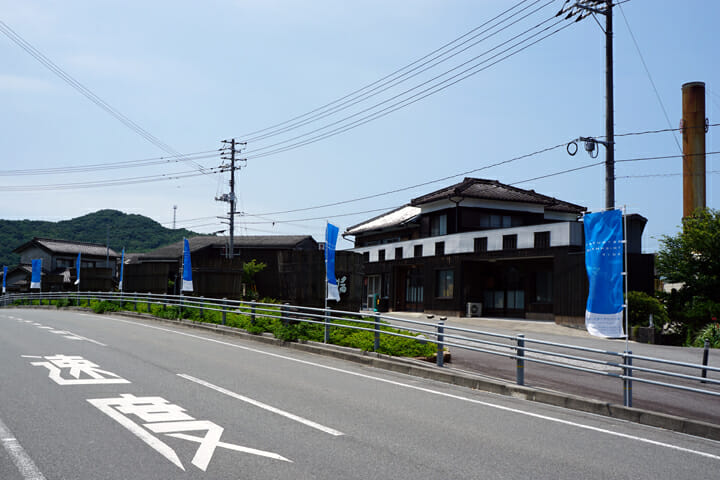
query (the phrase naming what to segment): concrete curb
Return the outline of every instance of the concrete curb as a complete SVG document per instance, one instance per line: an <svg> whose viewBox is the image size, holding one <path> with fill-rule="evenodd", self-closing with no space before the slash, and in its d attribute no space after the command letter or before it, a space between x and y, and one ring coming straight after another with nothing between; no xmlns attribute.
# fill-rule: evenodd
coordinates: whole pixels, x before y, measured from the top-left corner
<svg viewBox="0 0 720 480"><path fill-rule="evenodd" d="M347 347L336 346L313 342L289 342L277 339L271 334L251 334L233 327L185 320L164 319L141 313L125 312L108 312L103 315L141 319L195 328L238 337L255 342L264 343L327 356L386 370L516 398L619 419L691 435L720 441L720 425L641 409L633 408L558 392L541 390L477 376L464 372L455 372L450 370L422 365L420 361L389 356ZM55 306L20 306L19 308L34 308L55 309ZM67 307L71 310L87 311L90 309L77 307Z"/></svg>

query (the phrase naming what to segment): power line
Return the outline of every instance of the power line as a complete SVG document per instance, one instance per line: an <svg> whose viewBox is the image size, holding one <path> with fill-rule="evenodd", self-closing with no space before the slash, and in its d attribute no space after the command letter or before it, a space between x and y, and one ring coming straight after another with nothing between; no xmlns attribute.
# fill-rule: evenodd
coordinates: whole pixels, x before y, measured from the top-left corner
<svg viewBox="0 0 720 480"><path fill-rule="evenodd" d="M662 177L666 177L681 176L686 175L681 172L679 173L652 174L631 175L621 176L617 176L616 179L639 178ZM712 170L710 171L706 171L705 174L715 174L720 173L720 170ZM687 176L698 176L703 174L701 173L699 174L692 174Z"/></svg>
<svg viewBox="0 0 720 480"><path fill-rule="evenodd" d="M241 138L247 139L270 130L274 130L297 120L310 116L327 108L342 102L378 85L383 83L416 65L422 62L482 28L520 6L529 0L522 0L492 19L471 30L463 35L445 44L439 48L383 77L340 98L300 115L294 117L290 119L259 130L254 131L238 136ZM539 2L536 1L533 5Z"/></svg>
<svg viewBox="0 0 720 480"><path fill-rule="evenodd" d="M70 75L41 52L16 32L4 22L0 20L0 31L4 34L12 41L38 61L66 83L114 118L147 141L181 161L185 161L193 165L201 172L205 174L205 167L195 161L184 159L183 155L153 135L105 101L80 82Z"/></svg>
<svg viewBox="0 0 720 480"><path fill-rule="evenodd" d="M617 4L623 17L624 21L640 59L660 105L669 127L672 125L661 97L640 49L639 45L631 28L622 6L622 5ZM678 150L682 152L682 148L679 143L676 135L673 135L674 140L678 148Z"/></svg>
<svg viewBox="0 0 720 480"><path fill-rule="evenodd" d="M487 65L481 66L490 60L508 52L544 32L563 22L562 20L551 25L493 56L483 61L404 99L398 101L382 109L330 131L290 145L266 152L253 155L248 151L248 158L260 158L280 153L323 140L342 133L383 117L398 110L413 104L427 97L440 92L517 54L574 24L567 23L542 37L515 50ZM301 138L326 129L369 111L402 95L416 89L449 73L448 71L422 84L359 112L302 135L268 146L253 150L257 152Z"/></svg>
<svg viewBox="0 0 720 480"><path fill-rule="evenodd" d="M542 1L537 0L532 4L526 7L507 18L478 33L447 51L437 55L430 54L421 60L425 61L401 74L389 80L382 79L337 101L320 108L318 113L311 115L307 114L305 120L294 122L285 122L290 124L282 128L272 130L261 135L244 137L245 141L254 142L285 133L328 117L378 95L407 81L457 56L484 41L503 32L512 26L551 4L555 0L550 0L540 7L530 12L498 30L458 50L457 49L505 22ZM485 26L504 14L502 14L474 29L471 33ZM331 108L324 108L334 104ZM461 39L469 34L465 34Z"/></svg>

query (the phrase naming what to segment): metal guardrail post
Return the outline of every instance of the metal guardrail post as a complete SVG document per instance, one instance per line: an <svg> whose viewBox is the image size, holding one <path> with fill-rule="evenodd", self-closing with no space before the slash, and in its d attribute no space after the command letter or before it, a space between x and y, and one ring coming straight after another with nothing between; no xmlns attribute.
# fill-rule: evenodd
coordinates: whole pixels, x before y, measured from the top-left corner
<svg viewBox="0 0 720 480"><path fill-rule="evenodd" d="M204 321L204 296L201 296L200 299L201 299L199 309L199 314L202 321Z"/></svg>
<svg viewBox="0 0 720 480"><path fill-rule="evenodd" d="M524 369L525 361L524 363L525 349L524 351L525 343L525 334L517 334L516 363L516 381L517 385L524 386Z"/></svg>
<svg viewBox="0 0 720 480"><path fill-rule="evenodd" d="M138 303L137 292L134 292L133 295L133 309L136 313L138 309Z"/></svg>
<svg viewBox="0 0 720 480"><path fill-rule="evenodd" d="M629 378L624 378L623 382L624 390L624 406L628 407L632 407L632 380ZM623 373L625 377L632 377L632 351L625 351L623 354L624 362Z"/></svg>
<svg viewBox="0 0 720 480"><path fill-rule="evenodd" d="M446 317L441 317L437 324L437 349L436 364L439 368L444 366L444 326Z"/></svg>
<svg viewBox="0 0 720 480"><path fill-rule="evenodd" d="M380 348L380 313L375 311L374 316L374 344L373 348L376 353Z"/></svg>
<svg viewBox="0 0 720 480"><path fill-rule="evenodd" d="M287 305L290 303L286 302L281 306L281 319L284 326L287 327L289 324L289 318L287 317L288 313L288 309Z"/></svg>
<svg viewBox="0 0 720 480"><path fill-rule="evenodd" d="M329 321L330 311L327 307L324 312L324 340L322 341L326 344L329 343Z"/></svg>
<svg viewBox="0 0 720 480"><path fill-rule="evenodd" d="M227 298L225 297L223 297L222 302L222 325L226 325L226 321L227 311L226 312L227 304Z"/></svg>
<svg viewBox="0 0 720 480"><path fill-rule="evenodd" d="M255 324L256 314L256 303L253 299L250 303L251 307L250 308L250 321L253 326Z"/></svg>
<svg viewBox="0 0 720 480"><path fill-rule="evenodd" d="M705 338L704 343L704 348L703 353L702 364L705 368L708 364L709 350L709 340ZM703 368L701 372L702 379L703 378L707 378L707 369ZM707 383L704 379L701 383Z"/></svg>

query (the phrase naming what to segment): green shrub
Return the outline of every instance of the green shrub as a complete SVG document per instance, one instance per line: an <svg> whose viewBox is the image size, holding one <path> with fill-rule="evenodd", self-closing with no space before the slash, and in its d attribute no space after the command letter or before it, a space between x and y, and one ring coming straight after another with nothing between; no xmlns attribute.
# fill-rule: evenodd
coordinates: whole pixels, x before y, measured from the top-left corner
<svg viewBox="0 0 720 480"><path fill-rule="evenodd" d="M70 300L66 298L62 298L64 299L59 299L55 301L55 304L56 308L60 309L61 308L65 308L69 306L70 304Z"/></svg>
<svg viewBox="0 0 720 480"><path fill-rule="evenodd" d="M117 303L103 300L104 301L91 301L90 306L93 312L100 314L107 312L111 312L118 311L121 309Z"/></svg>
<svg viewBox="0 0 720 480"><path fill-rule="evenodd" d="M709 346L712 348L720 348L720 323L711 323L705 326L699 333L696 337L693 346L698 347L703 347L705 339L709 341Z"/></svg>
<svg viewBox="0 0 720 480"><path fill-rule="evenodd" d="M657 299L643 292L631 291L627 295L629 315L629 323L633 326L648 326L649 316L653 314L653 322L656 330L660 331L664 325L669 322L669 317L664 305Z"/></svg>

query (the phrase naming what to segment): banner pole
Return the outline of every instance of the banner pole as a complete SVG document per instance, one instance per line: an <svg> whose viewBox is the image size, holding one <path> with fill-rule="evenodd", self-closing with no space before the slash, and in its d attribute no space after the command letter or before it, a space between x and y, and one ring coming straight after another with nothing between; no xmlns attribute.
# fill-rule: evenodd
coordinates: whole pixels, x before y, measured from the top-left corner
<svg viewBox="0 0 720 480"><path fill-rule="evenodd" d="M626 205L623 205L623 234L624 260L625 300L624 304L625 310L625 322L626 350L627 352L629 349L629 308L628 285L629 281L628 274L629 269L627 251L627 222Z"/></svg>

